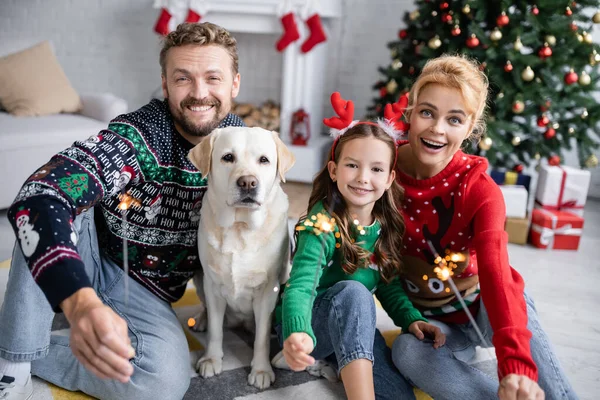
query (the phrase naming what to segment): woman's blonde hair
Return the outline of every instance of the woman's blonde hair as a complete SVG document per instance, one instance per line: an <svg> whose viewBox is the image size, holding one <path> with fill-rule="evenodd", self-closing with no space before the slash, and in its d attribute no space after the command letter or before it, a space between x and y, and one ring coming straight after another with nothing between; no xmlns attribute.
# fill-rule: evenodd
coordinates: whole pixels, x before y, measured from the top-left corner
<svg viewBox="0 0 600 400"><path fill-rule="evenodd" d="M404 195L404 191L395 180L389 189L375 203L373 209L373 216L380 222L381 232L374 249L374 262L380 269L380 276L384 282L389 282L394 276L399 275L401 266L401 259L400 255L405 228L404 220L399 210ZM314 180L308 207L309 212L317 202L321 201L330 215L335 218L341 237L342 267L345 273L351 275L359 268L368 267L370 255L354 241L351 233L352 217L348 211L344 198L339 191L336 183L331 179L327 165L332 159L332 155L329 151L328 160L325 166L318 174ZM371 137L384 141L389 147L391 151L391 157L389 161L389 170L391 174L396 156L396 145L394 139L390 136L378 125L358 124L351 128L340 137L335 147L333 158L339 162L343 149L348 142L355 139ZM307 216L303 215L298 224L303 223Z"/></svg>
<svg viewBox="0 0 600 400"><path fill-rule="evenodd" d="M439 84L446 87L458 89L461 93L468 112L471 117L471 132L468 139L479 140L485 132L485 111L487 100L489 83L486 75L480 70L478 62L463 55L443 55L428 61L409 92L409 102L405 117L410 121L410 115L415 104L417 104L419 94L428 84Z"/></svg>

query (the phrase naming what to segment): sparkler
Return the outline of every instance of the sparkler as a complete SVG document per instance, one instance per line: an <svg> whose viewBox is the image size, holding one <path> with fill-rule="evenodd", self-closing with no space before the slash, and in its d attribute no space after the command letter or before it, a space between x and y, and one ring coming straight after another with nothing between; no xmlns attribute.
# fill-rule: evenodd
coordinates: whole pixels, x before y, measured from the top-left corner
<svg viewBox="0 0 600 400"><path fill-rule="evenodd" d="M119 195L120 202L118 207L122 212L122 220L123 242L123 268L125 276L124 280L125 290L125 307L128 308L129 288L129 273L128 256L127 237L126 233L127 215L127 210L132 206L141 206L141 202L137 199L125 193Z"/></svg>
<svg viewBox="0 0 600 400"><path fill-rule="evenodd" d="M454 274L453 270L457 267L457 263L465 260L464 254L449 252L443 259L438 253L431 241L428 240L428 245L435 258L434 263L437 265L434 270L440 280L448 282L452 290L462 306L477 334L481 342L485 347L489 355L493 358L495 357L489 349L492 346L488 344L474 318L454 282L452 278ZM423 279L427 279L425 275Z"/></svg>

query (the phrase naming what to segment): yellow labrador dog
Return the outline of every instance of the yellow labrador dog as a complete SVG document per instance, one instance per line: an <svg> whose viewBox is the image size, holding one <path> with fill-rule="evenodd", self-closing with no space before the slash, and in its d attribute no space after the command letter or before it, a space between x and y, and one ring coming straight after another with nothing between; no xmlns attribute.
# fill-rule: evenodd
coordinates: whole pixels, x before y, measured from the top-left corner
<svg viewBox="0 0 600 400"><path fill-rule="evenodd" d="M202 203L198 237L199 255L203 270L194 279L199 296L207 308L197 317L196 330L204 330L208 322L208 345L205 353L195 366L202 377L211 377L222 372L224 318L227 313L228 326L236 323L255 327L255 338L251 372L248 377L249 384L261 389L268 388L276 378L269 361L269 345L271 326L271 314L276 304L279 285L288 279L289 266L288 198L279 185L296 160L276 133L259 128L228 127L215 130L190 151L189 158L202 174L208 177L208 187Z"/></svg>

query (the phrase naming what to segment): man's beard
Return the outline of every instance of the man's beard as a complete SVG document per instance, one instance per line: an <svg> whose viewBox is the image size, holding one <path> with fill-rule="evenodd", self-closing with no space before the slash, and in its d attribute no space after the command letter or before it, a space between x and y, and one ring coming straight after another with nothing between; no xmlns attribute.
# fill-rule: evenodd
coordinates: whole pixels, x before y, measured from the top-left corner
<svg viewBox="0 0 600 400"><path fill-rule="evenodd" d="M176 124L183 129L186 134L197 137L202 137L206 136L211 132L218 127L225 115L221 116L222 104L218 99L206 99L200 100L188 97L181 102L178 107L169 101L168 102L171 114ZM192 121L184 112L189 106L213 106L215 111L214 118L210 121L199 124Z"/></svg>

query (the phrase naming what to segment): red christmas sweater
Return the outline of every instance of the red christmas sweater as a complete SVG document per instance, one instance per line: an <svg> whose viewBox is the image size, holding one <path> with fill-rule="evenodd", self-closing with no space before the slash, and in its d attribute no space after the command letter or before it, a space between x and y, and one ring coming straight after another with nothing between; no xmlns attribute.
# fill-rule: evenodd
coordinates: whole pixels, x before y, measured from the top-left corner
<svg viewBox="0 0 600 400"><path fill-rule="evenodd" d="M432 178L419 180L398 171L397 181L405 190L405 198L402 210L406 225L403 249L403 283L412 302L427 318L435 318L452 323L469 322L447 281L440 280L434 270L434 257L427 242L431 241L438 253L444 257L449 252L462 254L464 258L453 271L453 280L472 310L477 311L480 296L484 302L494 334L492 339L498 359L498 372L500 379L511 373L527 376L537 381L537 368L531 356L530 345L531 334L527 327L527 312L523 293L524 285L522 277L509 264L507 248L507 235L504 230L505 218L505 206L502 194L496 183L486 173L488 166L487 159L458 151L445 169Z"/></svg>

